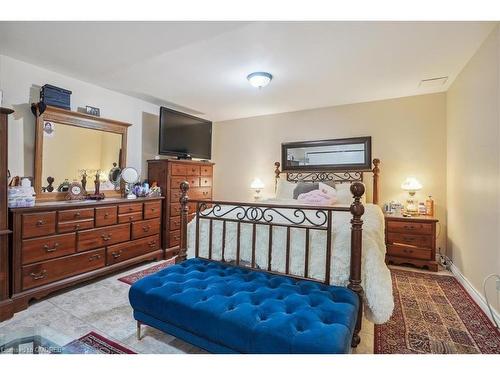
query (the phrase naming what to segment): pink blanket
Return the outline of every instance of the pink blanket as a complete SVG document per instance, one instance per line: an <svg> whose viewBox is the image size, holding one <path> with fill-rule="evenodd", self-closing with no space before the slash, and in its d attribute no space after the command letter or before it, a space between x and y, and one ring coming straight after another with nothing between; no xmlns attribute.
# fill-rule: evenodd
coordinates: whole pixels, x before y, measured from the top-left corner
<svg viewBox="0 0 500 375"><path fill-rule="evenodd" d="M309 192L300 194L297 199L299 201L303 203L321 205L332 205L336 202L336 198L330 196L326 194L320 190L314 190Z"/></svg>

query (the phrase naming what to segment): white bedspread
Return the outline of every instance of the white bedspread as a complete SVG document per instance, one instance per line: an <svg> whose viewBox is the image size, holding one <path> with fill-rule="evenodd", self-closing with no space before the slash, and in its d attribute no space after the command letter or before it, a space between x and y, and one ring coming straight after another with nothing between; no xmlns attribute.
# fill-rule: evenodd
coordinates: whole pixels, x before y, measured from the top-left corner
<svg viewBox="0 0 500 375"><path fill-rule="evenodd" d="M370 321L379 324L386 322L392 314L394 306L390 272L385 263L384 218L380 208L372 204L365 204L365 214L363 215L362 282L365 294L365 315ZM350 222L352 215L348 212L333 212L331 279L331 284L343 286L347 286L349 277L351 227ZM326 238L326 231L310 230L310 241L309 276L323 281L325 276ZM305 229L291 228L290 256L290 273L299 276L304 275ZM273 227L273 248L271 266L272 271L285 272L286 229L282 227ZM256 264L263 269L267 269L268 253L269 225L256 225ZM231 261L236 259L237 235L237 223L226 222L225 261ZM252 224L241 224L240 259L251 262ZM212 259L220 260L222 252L222 222L214 220L213 224L212 239ZM205 219L200 219L199 256L208 257L209 222ZM194 257L196 220L192 220L188 226L188 258ZM268 212L274 223L289 223L277 212ZM289 204L298 205L296 200L285 201L268 200L262 203ZM236 219L241 210L236 209L223 217ZM277 209L287 217L293 217L293 209ZM312 209L306 215L312 220L319 221ZM222 206L223 212L230 210L235 206Z"/></svg>

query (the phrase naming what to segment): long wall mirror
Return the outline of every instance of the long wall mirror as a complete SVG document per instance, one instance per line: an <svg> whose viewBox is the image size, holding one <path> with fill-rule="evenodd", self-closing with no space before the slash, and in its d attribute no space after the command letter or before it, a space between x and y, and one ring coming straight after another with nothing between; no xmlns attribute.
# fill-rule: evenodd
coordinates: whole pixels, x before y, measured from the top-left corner
<svg viewBox="0 0 500 375"><path fill-rule="evenodd" d="M120 185L118 179L120 169L124 167L126 162L126 147L127 129L129 124L47 106L45 111L37 117L37 122L35 160L35 190L37 194L37 199L46 200L61 200L66 198L68 187L72 182L81 183L89 194L94 193L96 174L99 174L99 187L101 192L108 196L120 196Z"/></svg>
<svg viewBox="0 0 500 375"><path fill-rule="evenodd" d="M353 138L298 142L282 143L282 165L284 171L303 170L369 170L371 165L371 137L359 137Z"/></svg>

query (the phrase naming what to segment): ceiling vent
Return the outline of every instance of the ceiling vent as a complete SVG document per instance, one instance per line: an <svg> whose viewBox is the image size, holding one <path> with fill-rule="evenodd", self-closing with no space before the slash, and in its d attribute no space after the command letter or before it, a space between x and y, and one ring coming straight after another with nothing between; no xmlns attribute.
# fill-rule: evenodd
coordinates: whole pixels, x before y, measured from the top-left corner
<svg viewBox="0 0 500 375"><path fill-rule="evenodd" d="M421 88L437 88L443 86L447 82L448 78L448 76L443 76L445 77L439 77L421 80L419 86Z"/></svg>

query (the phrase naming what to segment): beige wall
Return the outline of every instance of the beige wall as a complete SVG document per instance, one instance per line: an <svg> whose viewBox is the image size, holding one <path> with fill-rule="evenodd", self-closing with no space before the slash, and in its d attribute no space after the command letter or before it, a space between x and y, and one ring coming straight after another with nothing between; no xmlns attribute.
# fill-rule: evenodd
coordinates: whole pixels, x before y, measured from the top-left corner
<svg viewBox="0 0 500 375"><path fill-rule="evenodd" d="M465 277L471 282L475 289L482 294L482 283L485 277L492 273L500 273L500 151L500 119L499 115L500 93L499 57L500 49L500 32L498 26L483 44L456 79L447 94L447 189L448 225L448 250L454 263ZM491 279L487 292L497 311L500 311L498 296Z"/></svg>
<svg viewBox="0 0 500 375"><path fill-rule="evenodd" d="M441 233L438 244L444 249L446 228L445 203L446 199L446 97L444 93L435 94L302 111L221 122L214 125L213 148L213 159L216 164L215 170L214 193L216 199L233 200L250 200L253 194L249 188L252 178L259 177L265 184L264 195L269 196L273 194L274 182L273 178L274 162L280 160L280 146L282 142L314 140L360 136L372 136L372 155L381 159L381 202L392 200L405 200L407 195L399 188L406 176L416 176L425 187L416 196L423 201L429 193L435 198L437 215L441 223Z"/></svg>
<svg viewBox="0 0 500 375"><path fill-rule="evenodd" d="M144 120L149 113L156 117L159 112L159 107L141 100L48 70L40 67L17 60L7 56L0 55L0 87L3 91L4 97L4 106L12 108L16 111L9 119L9 168L13 175L32 176L34 167L34 154L35 132L34 117L30 110L30 103L39 101L39 87L47 83L71 90L71 108L74 112L80 107L88 105L100 108L102 117L123 121L133 124L128 130L127 165L134 167L140 171L142 166L142 132ZM146 176L147 170L141 175ZM148 123L148 128L152 126Z"/></svg>

